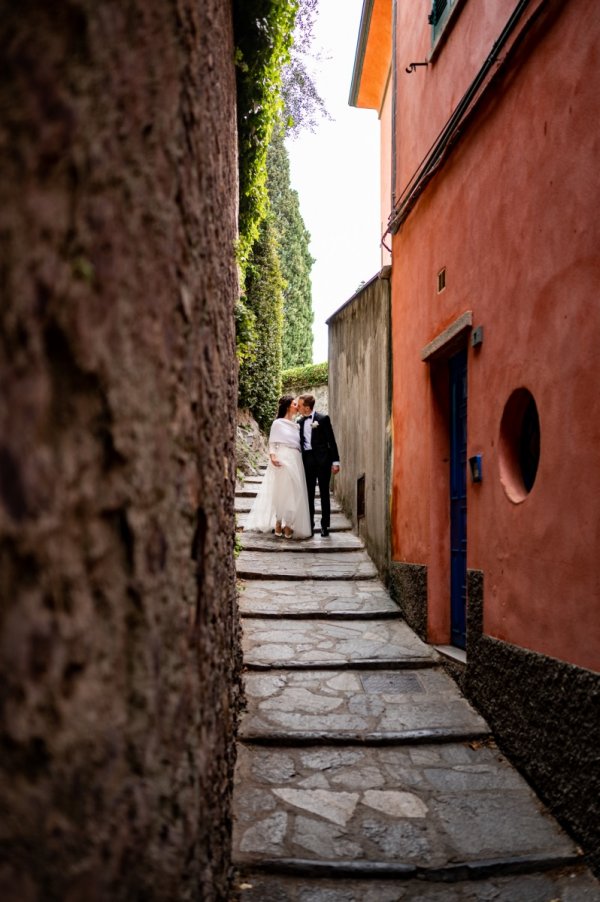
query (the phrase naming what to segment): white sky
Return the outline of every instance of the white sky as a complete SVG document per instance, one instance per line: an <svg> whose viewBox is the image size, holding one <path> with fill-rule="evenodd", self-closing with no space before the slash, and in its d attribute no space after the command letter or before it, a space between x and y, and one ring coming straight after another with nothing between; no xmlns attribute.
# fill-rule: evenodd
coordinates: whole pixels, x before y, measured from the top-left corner
<svg viewBox="0 0 600 902"><path fill-rule="evenodd" d="M361 282L369 280L380 269L379 152L379 125L376 112L349 107L348 101L363 0L320 0L313 49L322 53L324 59L314 66L315 83L334 121L321 120L314 134L307 132L295 139L286 142L290 157L292 187L298 191L301 213L311 237L310 252L316 260L312 270L312 286L314 317L313 363L327 361L328 331L325 320L355 292Z"/></svg>

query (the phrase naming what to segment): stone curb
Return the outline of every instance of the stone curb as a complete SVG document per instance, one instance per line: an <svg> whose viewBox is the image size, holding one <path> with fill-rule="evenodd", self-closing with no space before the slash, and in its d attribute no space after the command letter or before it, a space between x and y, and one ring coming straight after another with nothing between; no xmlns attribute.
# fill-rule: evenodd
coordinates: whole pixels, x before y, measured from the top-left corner
<svg viewBox="0 0 600 902"><path fill-rule="evenodd" d="M330 861L307 859L269 859L247 856L234 858L234 866L240 870L264 873L324 878L328 876L357 878L364 877L392 877L400 879L418 879L428 882L438 881L451 883L481 879L493 876L536 873L585 864L582 854L565 855L561 853L557 856L545 855L535 855L496 859L483 859L479 861L463 862L431 868L392 862L375 862L364 860L348 860Z"/></svg>
<svg viewBox="0 0 600 902"><path fill-rule="evenodd" d="M342 671L351 670L385 670L428 669L440 666L440 661L435 658L426 659L422 658L407 658L400 659L366 659L329 662L319 661L288 661L283 666L281 662L265 663L245 661L245 669L249 671L297 670L338 670Z"/></svg>
<svg viewBox="0 0 600 902"><path fill-rule="evenodd" d="M267 733L245 733L242 727L239 736L240 741L247 745L273 746L282 747L309 746L317 745L330 747L357 746L361 747L403 745L415 743L428 743L435 744L477 741L481 742L489 739L491 735L488 730L454 730L450 728L438 729L407 730L402 732L377 733L373 732L335 734L322 731L286 733L271 730Z"/></svg>
<svg viewBox="0 0 600 902"><path fill-rule="evenodd" d="M364 546L353 545L344 547L329 545L304 545L300 543L312 541L309 539L304 540L297 540L293 545L291 540L287 540L284 547L287 552L300 553L313 552L319 554L325 554L338 553L342 554L364 550ZM257 543L253 543L245 544L242 539L242 544L243 550L261 553L271 553L278 548L277 544L270 547L265 547ZM286 574L286 580L290 577ZM324 538L323 542L327 541ZM281 580L281 573L279 577Z"/></svg>
<svg viewBox="0 0 600 902"><path fill-rule="evenodd" d="M369 612L329 612L325 611L293 612L289 611L281 612L240 611L240 616L244 619L264 619L279 620L283 618L291 620L307 620L350 621L354 620L367 621L392 620L403 620L401 611L377 610Z"/></svg>
<svg viewBox="0 0 600 902"><path fill-rule="evenodd" d="M299 573L286 574L286 581L290 581L301 582L310 580L317 581L339 581L342 579L352 581L365 581L379 579L378 575L375 571L372 575L357 573L347 575L333 574ZM238 565L237 572L238 579L253 580L276 580L281 581L282 577L281 573L265 572L260 572L249 570L245 570Z"/></svg>

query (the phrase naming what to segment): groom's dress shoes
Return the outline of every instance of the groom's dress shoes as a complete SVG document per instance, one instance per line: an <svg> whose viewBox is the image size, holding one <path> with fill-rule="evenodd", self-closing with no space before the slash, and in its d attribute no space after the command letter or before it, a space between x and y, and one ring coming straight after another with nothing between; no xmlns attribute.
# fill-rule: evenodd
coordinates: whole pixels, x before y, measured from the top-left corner
<svg viewBox="0 0 600 902"><path fill-rule="evenodd" d="M322 527L321 530L321 536L324 537L328 537L329 535L329 529L326 527Z"/></svg>

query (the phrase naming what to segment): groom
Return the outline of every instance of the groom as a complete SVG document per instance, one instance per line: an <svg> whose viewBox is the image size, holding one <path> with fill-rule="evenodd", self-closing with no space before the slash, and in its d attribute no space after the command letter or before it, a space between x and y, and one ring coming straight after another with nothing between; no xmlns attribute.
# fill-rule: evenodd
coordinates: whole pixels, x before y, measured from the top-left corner
<svg viewBox="0 0 600 902"><path fill-rule="evenodd" d="M300 421L300 437L303 461L306 477L311 524L314 535L314 522L315 488L318 481L321 500L321 535L326 538L329 534L330 520L330 507L329 486L331 473L338 473L340 468L338 450L329 416L314 411L315 397L309 393L298 397L298 409L302 417Z"/></svg>

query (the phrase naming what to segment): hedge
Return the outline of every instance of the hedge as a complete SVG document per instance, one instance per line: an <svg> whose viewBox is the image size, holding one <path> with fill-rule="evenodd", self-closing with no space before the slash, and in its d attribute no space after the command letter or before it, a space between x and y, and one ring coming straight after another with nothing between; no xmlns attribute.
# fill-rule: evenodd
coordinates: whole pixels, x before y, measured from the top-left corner
<svg viewBox="0 0 600 902"><path fill-rule="evenodd" d="M282 374L282 391L284 394L290 392L299 392L320 385L326 385L328 382L328 362L317 364L311 364L300 367L295 367L284 370Z"/></svg>

